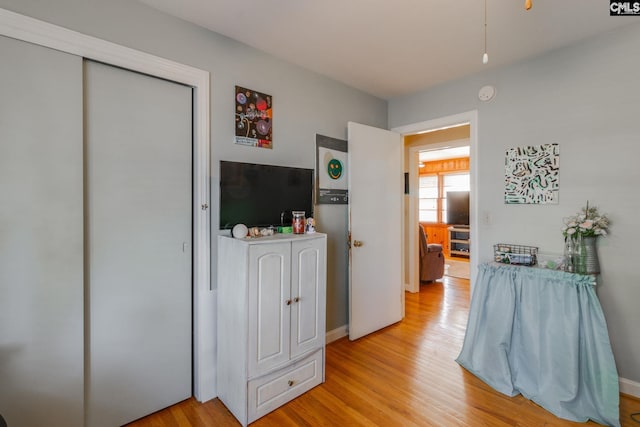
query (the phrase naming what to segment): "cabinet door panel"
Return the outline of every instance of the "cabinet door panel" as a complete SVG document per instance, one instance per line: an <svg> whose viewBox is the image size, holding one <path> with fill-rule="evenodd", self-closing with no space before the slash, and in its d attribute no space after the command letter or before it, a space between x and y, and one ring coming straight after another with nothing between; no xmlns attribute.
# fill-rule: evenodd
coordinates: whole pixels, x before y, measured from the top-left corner
<svg viewBox="0 0 640 427"><path fill-rule="evenodd" d="M250 248L249 261L250 270L249 277L249 377L254 376L285 362L289 359L290 309L290 289L291 247L290 243L279 243L281 244L255 245Z"/></svg>
<svg viewBox="0 0 640 427"><path fill-rule="evenodd" d="M326 287L325 280L326 261L324 255L325 239L314 239L292 243L292 298L293 302L291 317L291 353L292 357L324 345L325 319L325 291Z"/></svg>

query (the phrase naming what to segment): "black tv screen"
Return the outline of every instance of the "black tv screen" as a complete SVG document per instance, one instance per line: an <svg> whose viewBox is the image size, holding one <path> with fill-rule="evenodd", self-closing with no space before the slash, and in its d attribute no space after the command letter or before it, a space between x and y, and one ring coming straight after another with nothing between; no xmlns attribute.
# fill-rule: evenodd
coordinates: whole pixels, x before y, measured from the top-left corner
<svg viewBox="0 0 640 427"><path fill-rule="evenodd" d="M220 161L220 229L231 229L235 225L241 223L251 227L262 227L286 225L291 225L291 211L305 211L306 217L313 216L313 196L314 174L313 169L308 169L226 161Z"/></svg>
<svg viewBox="0 0 640 427"><path fill-rule="evenodd" d="M469 225L469 191L455 191L451 192L447 192L446 198L447 204L447 224L454 225Z"/></svg>

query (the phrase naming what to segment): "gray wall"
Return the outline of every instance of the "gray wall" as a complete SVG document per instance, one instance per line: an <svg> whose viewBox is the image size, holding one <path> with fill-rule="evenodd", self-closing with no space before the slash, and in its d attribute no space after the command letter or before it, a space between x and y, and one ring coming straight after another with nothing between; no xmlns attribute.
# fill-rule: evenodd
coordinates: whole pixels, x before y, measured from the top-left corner
<svg viewBox="0 0 640 427"><path fill-rule="evenodd" d="M350 121L387 128L387 102L321 76L311 71L296 67L233 40L164 14L135 1L121 0L104 1L90 0L0 0L0 7L106 40L209 71L211 75L211 169L212 233L212 275L215 288L215 268L217 260L216 239L218 219L218 163L220 159L311 168L315 167L315 133L346 140L346 124ZM328 280L327 329L331 330L347 324L347 206L320 206L316 207L316 217L319 230L328 234ZM272 150L243 147L234 144L234 85L250 88L272 95L274 104L274 146Z"/></svg>
<svg viewBox="0 0 640 427"><path fill-rule="evenodd" d="M598 291L605 312L620 376L640 383L640 346L635 329L640 322L640 289L634 264L640 251L632 246L640 239L640 228L633 222L640 207L636 186L640 173L635 164L640 153L640 128L636 124L640 103L640 88L633 73L640 68L640 26L633 24L620 30L507 68L495 69L421 93L389 101L389 128L477 109L479 114L478 187L480 247L477 252L481 261L490 259L492 244L501 241L538 245L546 252L562 252L561 219L574 213L588 200L609 214L613 221L612 235L599 241L602 270ZM224 159L314 168L314 133L345 139L347 120L387 128L387 106L386 102L279 60L227 38L163 14L134 1L62 0L0 0L0 7L211 72L212 225L217 224L218 161ZM512 146L559 142L561 153L560 203L556 205L503 205L504 150ZM318 228L329 234L327 330L347 324L346 206L318 206L317 211ZM233 145L233 91L236 84L271 94L274 98L274 150L267 150ZM487 104L477 101L477 90L484 84L494 84L498 90L497 98ZM213 244L212 264L215 268L217 253Z"/></svg>
<svg viewBox="0 0 640 427"><path fill-rule="evenodd" d="M475 249L480 262L491 260L493 243L508 242L539 246L542 252L562 253L561 219L577 212L588 201L610 216L612 222L611 235L598 241L602 269L597 290L605 315L620 377L640 383L640 341L638 337L640 291L637 262L640 250L634 246L640 239L640 229L638 225L640 170L637 165L640 154L640 127L637 122L640 109L640 87L635 74L640 67L640 25L632 24L616 31L512 66L488 70L480 74L408 96L389 100L389 126L394 127L478 109L478 176L479 248ZM503 201L505 149L512 147L543 143L560 143L560 202L556 205L505 205ZM477 91L486 83L497 87L497 98L487 103L478 102Z"/></svg>

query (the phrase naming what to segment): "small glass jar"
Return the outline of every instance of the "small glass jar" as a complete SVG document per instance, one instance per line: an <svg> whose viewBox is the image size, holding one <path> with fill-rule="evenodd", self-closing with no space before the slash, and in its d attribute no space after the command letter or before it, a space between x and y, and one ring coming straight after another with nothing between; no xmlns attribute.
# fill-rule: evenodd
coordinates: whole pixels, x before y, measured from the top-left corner
<svg viewBox="0 0 640 427"><path fill-rule="evenodd" d="M296 234L304 234L305 230L305 211L293 211L292 214L292 223L293 233Z"/></svg>

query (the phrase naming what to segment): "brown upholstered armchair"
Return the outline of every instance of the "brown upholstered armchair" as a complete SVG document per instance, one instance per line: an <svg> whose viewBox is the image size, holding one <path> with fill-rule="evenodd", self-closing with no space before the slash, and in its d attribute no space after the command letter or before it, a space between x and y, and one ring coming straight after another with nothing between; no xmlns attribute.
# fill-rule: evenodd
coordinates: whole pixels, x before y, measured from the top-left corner
<svg viewBox="0 0 640 427"><path fill-rule="evenodd" d="M420 262L419 267L420 281L422 282L433 281L442 278L444 274L444 270L445 260L442 248L442 245L433 243L432 244L428 244L426 235L422 226L419 223L419 246Z"/></svg>

